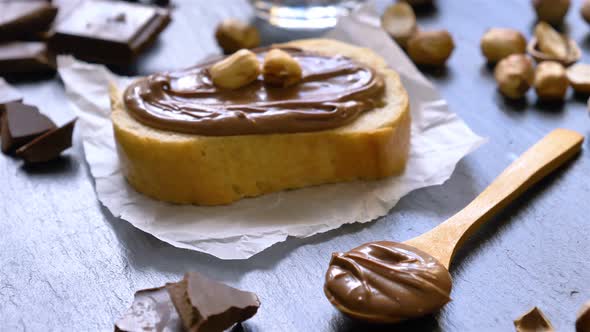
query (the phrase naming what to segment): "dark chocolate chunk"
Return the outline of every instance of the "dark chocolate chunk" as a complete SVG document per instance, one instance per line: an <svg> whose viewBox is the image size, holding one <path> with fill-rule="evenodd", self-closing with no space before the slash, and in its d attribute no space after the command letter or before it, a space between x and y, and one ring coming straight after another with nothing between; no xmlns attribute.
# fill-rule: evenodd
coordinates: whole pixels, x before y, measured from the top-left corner
<svg viewBox="0 0 590 332"><path fill-rule="evenodd" d="M166 285L175 306L186 330L194 332L220 332L255 315L260 305L258 297L253 293L236 289L205 277L197 272L188 272L182 281Z"/></svg>
<svg viewBox="0 0 590 332"><path fill-rule="evenodd" d="M177 312L165 287L142 290L135 293L134 300L131 306L122 317L117 320L115 324L115 331L128 332L171 332L182 331L182 323Z"/></svg>
<svg viewBox="0 0 590 332"><path fill-rule="evenodd" d="M36 163L45 162L58 158L62 151L72 146L72 135L76 119L75 119L60 127L50 130L21 147L16 151L16 155L22 158L27 163Z"/></svg>
<svg viewBox="0 0 590 332"><path fill-rule="evenodd" d="M47 117L39 112L36 107L16 102L5 104L5 111L1 121L1 138L2 136L1 148L4 153L10 153L48 131L55 128L55 124Z"/></svg>
<svg viewBox="0 0 590 332"><path fill-rule="evenodd" d="M48 50L46 44L42 42L25 42L19 41L0 44L0 73L4 74L19 73L36 73L55 71L55 59Z"/></svg>
<svg viewBox="0 0 590 332"><path fill-rule="evenodd" d="M57 14L58 9L49 2L45 0L30 0L26 1L20 0L13 0L11 1L2 1L0 4L0 39L5 40L13 40L28 37L44 31L48 30L50 26Z"/></svg>
<svg viewBox="0 0 590 332"><path fill-rule="evenodd" d="M581 307L577 315L576 324L576 332L590 332L590 301L588 301Z"/></svg>
<svg viewBox="0 0 590 332"><path fill-rule="evenodd" d="M6 82L3 78L0 77L0 116L4 112L5 108L5 104L13 102L21 101L22 97L21 93L12 86Z"/></svg>
<svg viewBox="0 0 590 332"><path fill-rule="evenodd" d="M56 25L54 34L50 40L50 48L58 53L70 53L81 59L110 64L128 64L144 49L153 42L159 33L166 27L170 20L169 10L165 9L137 4L100 0L83 2L71 11L69 15Z"/></svg>
<svg viewBox="0 0 590 332"><path fill-rule="evenodd" d="M514 321L514 323L517 332L554 332L554 328L546 316L542 312L539 308L535 307Z"/></svg>

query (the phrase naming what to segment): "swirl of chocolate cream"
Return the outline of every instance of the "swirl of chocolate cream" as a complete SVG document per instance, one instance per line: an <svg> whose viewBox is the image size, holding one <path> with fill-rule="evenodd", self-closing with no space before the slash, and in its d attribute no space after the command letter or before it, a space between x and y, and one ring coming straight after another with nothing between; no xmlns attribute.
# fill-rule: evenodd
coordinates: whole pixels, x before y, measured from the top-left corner
<svg viewBox="0 0 590 332"><path fill-rule="evenodd" d="M329 301L341 311L353 317L369 321L383 323L393 323L408 319L420 317L433 312L439 309L450 300L450 294L452 283L448 270L433 257L411 246L395 242L381 241L364 244L345 253L333 253L331 261L326 276L324 290Z"/></svg>
<svg viewBox="0 0 590 332"><path fill-rule="evenodd" d="M138 121L151 127L185 133L215 136L254 134L308 132L336 128L352 122L363 112L379 106L382 102L384 90L384 79L373 69L342 56L325 56L291 48L282 48L296 59L302 68L303 75L301 83L291 87L274 87L265 85L261 76L253 82L239 89L229 90L218 88L212 82L207 69L215 62L209 62L183 70L150 75L131 84L125 91L124 100L129 113ZM262 62L267 49L256 50L257 55Z"/></svg>

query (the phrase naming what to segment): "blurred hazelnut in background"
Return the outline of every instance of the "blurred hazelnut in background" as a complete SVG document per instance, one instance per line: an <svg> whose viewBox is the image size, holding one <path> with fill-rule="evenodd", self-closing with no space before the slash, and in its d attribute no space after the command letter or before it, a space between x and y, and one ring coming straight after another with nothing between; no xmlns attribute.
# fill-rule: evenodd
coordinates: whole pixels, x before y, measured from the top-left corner
<svg viewBox="0 0 590 332"><path fill-rule="evenodd" d="M489 63L495 63L512 54L524 54L526 51L526 40L523 34L516 30L507 28L491 28L483 36L481 40L481 51Z"/></svg>
<svg viewBox="0 0 590 332"><path fill-rule="evenodd" d="M223 50L225 54L230 54L242 49L249 49L257 47L260 45L260 36L258 31L255 27L236 19L226 19L221 22L216 29L215 36L219 45Z"/></svg>
<svg viewBox="0 0 590 332"><path fill-rule="evenodd" d="M455 46L453 39L449 32L445 30L435 30L431 31L419 31L408 40L407 51L411 59L418 65L433 66L443 66L451 55Z"/></svg>
<svg viewBox="0 0 590 332"><path fill-rule="evenodd" d="M534 69L532 61L528 56L521 54L513 54L501 60L497 65L494 72L494 75L501 93L508 98L514 99L518 99L523 97L529 89L533 83L534 77Z"/></svg>
<svg viewBox="0 0 590 332"><path fill-rule="evenodd" d="M414 35L417 31L417 26L415 13L410 5L404 2L400 2L389 6L386 9L381 17L381 25L386 32L403 48L407 48L407 43L410 37Z"/></svg>
<svg viewBox="0 0 590 332"><path fill-rule="evenodd" d="M570 5L570 0L532 0L532 4L537 16L538 21L544 21L554 26L562 24L563 21L569 9Z"/></svg>
<svg viewBox="0 0 590 332"><path fill-rule="evenodd" d="M554 61L545 61L538 64L535 70L533 86L538 97L544 101L563 101L565 97L569 84L566 75L566 71L563 65Z"/></svg>

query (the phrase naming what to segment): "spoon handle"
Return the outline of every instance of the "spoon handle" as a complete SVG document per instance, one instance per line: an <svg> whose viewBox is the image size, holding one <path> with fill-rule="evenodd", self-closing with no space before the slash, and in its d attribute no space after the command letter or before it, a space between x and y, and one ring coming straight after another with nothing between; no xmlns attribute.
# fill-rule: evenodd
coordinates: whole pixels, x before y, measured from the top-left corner
<svg viewBox="0 0 590 332"><path fill-rule="evenodd" d="M406 243L427 252L436 258L448 268L455 253L465 241L482 226L484 222L488 220L534 184L566 162L580 151L584 136L574 131L563 129L556 129L539 141L516 160L506 169L476 198L467 206L449 219L430 231L420 236L405 242Z"/></svg>

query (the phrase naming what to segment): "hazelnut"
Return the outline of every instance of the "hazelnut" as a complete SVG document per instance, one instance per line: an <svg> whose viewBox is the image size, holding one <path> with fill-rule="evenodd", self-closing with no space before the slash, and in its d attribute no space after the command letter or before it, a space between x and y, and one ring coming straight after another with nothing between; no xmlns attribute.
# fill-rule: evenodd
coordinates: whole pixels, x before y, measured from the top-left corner
<svg viewBox="0 0 590 332"><path fill-rule="evenodd" d="M553 25L558 25L562 23L564 18L568 11L570 6L570 0L532 0L532 3L537 15L538 20L547 22Z"/></svg>
<svg viewBox="0 0 590 332"><path fill-rule="evenodd" d="M524 54L526 50L526 40L522 33L514 29L502 28L492 28L485 33L481 40L481 49L483 54L490 63L494 63L512 54Z"/></svg>
<svg viewBox="0 0 590 332"><path fill-rule="evenodd" d="M537 39L537 46L540 51L545 54L560 60L564 60L568 58L570 52L567 38L566 38L554 29L548 24L544 22L541 22L535 26L534 34Z"/></svg>
<svg viewBox="0 0 590 332"><path fill-rule="evenodd" d="M406 48L408 39L417 32L416 16L411 6L404 2L401 2L388 6L381 18L381 24L384 30L391 35L394 39L402 48Z"/></svg>
<svg viewBox="0 0 590 332"><path fill-rule="evenodd" d="M517 99L524 96L533 82L534 78L534 73L533 64L530 58L522 54L513 54L501 60L496 67L494 73L499 89L503 95L509 98Z"/></svg>
<svg viewBox="0 0 590 332"><path fill-rule="evenodd" d="M581 15L586 22L589 23L590 23L590 0L584 0L581 7L580 11Z"/></svg>
<svg viewBox="0 0 590 332"><path fill-rule="evenodd" d="M569 85L566 75L566 71L563 65L554 61L545 61L538 64L535 70L533 87L534 86L537 96L543 100L563 100L567 91Z"/></svg>
<svg viewBox="0 0 590 332"><path fill-rule="evenodd" d="M583 64L579 63L581 64L576 64L570 67L566 70L566 75L570 84L577 93L586 94L590 94L590 64Z"/></svg>
<svg viewBox="0 0 590 332"><path fill-rule="evenodd" d="M288 53L279 49L272 49L265 56L262 70L264 81L266 84L284 87L291 86L299 82L302 77L302 70L300 64Z"/></svg>
<svg viewBox="0 0 590 332"><path fill-rule="evenodd" d="M256 80L260 73L260 65L256 54L248 50L243 49L214 64L209 69L209 73L214 84L219 87L227 89L236 89L246 85L255 80Z"/></svg>
<svg viewBox="0 0 590 332"><path fill-rule="evenodd" d="M415 63L420 65L439 66L444 65L454 50L454 43L452 37L448 31L444 30L436 30L434 31L419 31L410 38L408 42L407 50L410 57Z"/></svg>
<svg viewBox="0 0 590 332"><path fill-rule="evenodd" d="M215 32L215 36L219 45L223 50L225 54L230 54L244 48L249 49L257 47L260 45L260 38L258 30L254 27L236 19L226 19L219 24Z"/></svg>

